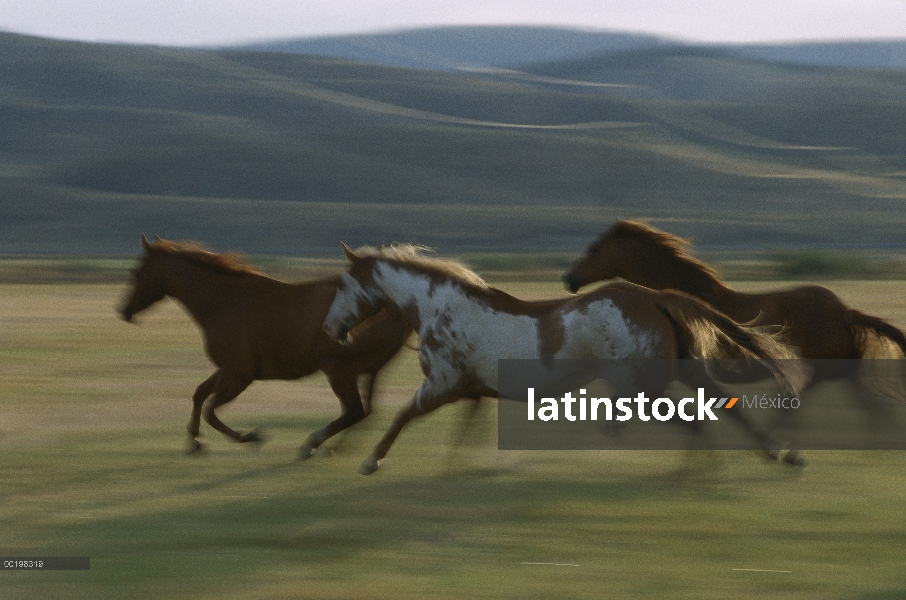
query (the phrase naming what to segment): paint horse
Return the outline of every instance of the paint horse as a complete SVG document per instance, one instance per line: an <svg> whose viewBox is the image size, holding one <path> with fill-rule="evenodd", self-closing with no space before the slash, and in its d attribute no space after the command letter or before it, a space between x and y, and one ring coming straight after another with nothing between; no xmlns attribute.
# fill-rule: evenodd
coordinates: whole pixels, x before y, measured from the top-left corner
<svg viewBox="0 0 906 600"><path fill-rule="evenodd" d="M591 283L619 277L636 284L657 290L672 289L679 290L700 298L737 322L782 326L784 339L803 359L863 359L870 352L873 339L888 342L906 354L906 337L901 330L882 319L848 307L829 289L816 285L806 286L788 290L753 294L735 291L724 284L715 271L689 254L687 241L644 224L631 221L619 221L590 246L586 252L563 277L564 281L572 293ZM839 373L840 363L823 362L810 362L814 369L813 382L845 376L854 377L855 373ZM877 391L903 401L902 395L896 387L876 387Z"/></svg>
<svg viewBox="0 0 906 600"><path fill-rule="evenodd" d="M322 370L342 407L342 415L310 435L301 452L302 459L311 456L324 441L366 417L370 412L375 382L378 372L397 352L413 331L394 310L382 311L356 331L356 343L343 346L331 341L321 327L336 292L340 277L305 283L288 284L266 277L235 255L208 252L197 244L159 240L153 245L142 235L143 260L134 273L134 286L129 298L121 310L122 317L129 323L136 314L168 296L180 302L203 331L207 354L218 370L196 388L189 427L190 452L203 449L198 439L201 414L213 428L238 442L259 442L261 437L254 431L242 434L225 425L216 415L216 409L233 400L255 380L294 380ZM360 394L357 380L360 374L368 375L364 397Z"/></svg>
<svg viewBox="0 0 906 600"><path fill-rule="evenodd" d="M627 283L612 284L585 296L539 301L523 301L489 286L474 273L454 262L424 257L412 245L354 251L342 246L352 266L343 276L323 327L333 340L356 343L353 328L386 306L398 308L421 338L419 359L425 378L411 403L398 414L390 428L360 468L362 474L372 474L408 421L463 397L498 396L498 359L612 359L643 358L674 359L712 356L722 346L741 348L763 361L789 390L796 385L784 370L790 351L770 336L739 325L694 298L680 292L656 291ZM679 374L651 385L650 394L660 394L671 380L678 379L693 388L713 388L714 383L705 371L679 370ZM776 452L771 438L743 423L768 452Z"/></svg>

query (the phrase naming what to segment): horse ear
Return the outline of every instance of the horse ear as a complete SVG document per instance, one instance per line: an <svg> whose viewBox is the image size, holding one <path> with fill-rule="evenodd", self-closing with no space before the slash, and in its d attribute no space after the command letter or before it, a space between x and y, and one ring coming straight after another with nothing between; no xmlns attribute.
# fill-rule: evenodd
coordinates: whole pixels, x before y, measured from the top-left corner
<svg viewBox="0 0 906 600"><path fill-rule="evenodd" d="M359 256L355 254L355 252L348 247L345 243L341 242L343 249L344 253L347 258L351 263L356 264L361 260Z"/></svg>
<svg viewBox="0 0 906 600"><path fill-rule="evenodd" d="M141 240L141 245L143 249L148 254L151 250L151 245L148 240L144 233L142 233Z"/></svg>

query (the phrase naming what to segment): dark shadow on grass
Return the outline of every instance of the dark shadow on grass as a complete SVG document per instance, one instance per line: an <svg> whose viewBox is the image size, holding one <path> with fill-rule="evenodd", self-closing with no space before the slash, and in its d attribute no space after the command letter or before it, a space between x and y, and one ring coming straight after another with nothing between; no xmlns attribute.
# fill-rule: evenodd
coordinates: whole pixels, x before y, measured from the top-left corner
<svg viewBox="0 0 906 600"><path fill-rule="evenodd" d="M257 468L156 494L157 500L216 491L223 492L211 498L216 508L195 506L153 514L105 519L71 527L73 535L91 537L103 532L144 531L142 535L113 542L119 552L137 551L139 542L148 552L172 547L176 537L178 548L234 546L289 549L306 554L306 561L331 561L349 553L374 551L400 542L433 541L484 525L520 527L540 509L568 503L597 504L605 514L609 505L659 501L669 502L681 496L713 501L732 501L738 498L732 490L690 486L678 491L673 482L659 475L613 478L602 475L602 481L579 481L550 475L530 481L513 476L491 477L469 473L379 481L316 493L227 499L234 484L281 473L291 477L299 476L299 468L294 462ZM165 532L162 541L154 532ZM174 529L173 524L190 524ZM112 539L122 538L122 534L111 535Z"/></svg>
<svg viewBox="0 0 906 600"><path fill-rule="evenodd" d="M609 474L607 464L594 464L583 470L557 471L558 464L501 473L482 468L424 474L402 476L389 469L371 478L332 475L321 470L316 473L324 488L308 485L274 494L267 484L276 477L305 478L308 464L289 460L208 478L200 465L197 480L131 499L120 498L95 507L110 510L111 515L59 527L53 538L80 541L106 569L130 571L130 581L143 583L149 599L169 597L167 592L152 593L172 572L172 561L177 557L188 568L206 573L212 588L248 581L271 569L315 569L323 575L337 565L350 565L370 556L414 556L431 547L438 552L475 552L482 555L511 553L539 530L570 530L581 526L581 519L569 515L573 505L593 515L595 528L622 527L633 506L668 507L679 501L684 507L730 505L745 497L746 486L737 480L717 486L690 481L679 484L661 470L653 473L651 466L641 466L639 476ZM231 491L239 486L248 495L249 483L260 482L261 496L230 497ZM128 503L150 501L148 510L130 512ZM898 597L894 592L865 596L866 600ZM737 452L731 460L751 460L750 452ZM651 518L640 514L640 524Z"/></svg>
<svg viewBox="0 0 906 600"><path fill-rule="evenodd" d="M275 474L286 473L288 477L297 475L298 467L296 461L274 464L254 468L225 476L219 476L185 486L180 486L161 496L171 496L209 491L222 488L225 493L237 484Z"/></svg>
<svg viewBox="0 0 906 600"><path fill-rule="evenodd" d="M873 592L863 595L853 597L853 600L903 600L906 596L906 587L901 587L903 588Z"/></svg>

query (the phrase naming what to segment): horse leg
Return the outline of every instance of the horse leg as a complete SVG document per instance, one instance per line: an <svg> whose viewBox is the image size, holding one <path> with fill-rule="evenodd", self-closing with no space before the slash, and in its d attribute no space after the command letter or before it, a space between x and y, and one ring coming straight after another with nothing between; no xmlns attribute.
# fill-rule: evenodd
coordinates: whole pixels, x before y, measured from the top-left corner
<svg viewBox="0 0 906 600"><path fill-rule="evenodd" d="M481 404L481 396L477 396L466 397L468 404L458 430L455 436L453 447L460 447L464 445L467 434L472 427Z"/></svg>
<svg viewBox="0 0 906 600"><path fill-rule="evenodd" d="M344 373L337 375L330 375L328 379L332 389L340 401L342 408L341 416L320 429L312 433L300 451L300 459L304 460L311 457L320 445L333 436L365 418L370 412L370 406L364 406L358 388L356 374ZM373 376L372 385L370 389L373 389Z"/></svg>
<svg viewBox="0 0 906 600"><path fill-rule="evenodd" d="M463 398L468 402L463 415L458 424L458 427L454 435L452 447L448 454L447 463L447 468L452 470L456 464L457 460L457 450L466 445L466 439L469 432L473 427L476 421L476 416L481 406L481 396L477 395Z"/></svg>
<svg viewBox="0 0 906 600"><path fill-rule="evenodd" d="M220 373L218 370L198 386L193 396L193 406L188 430L189 434L189 444L188 453L198 452L204 448L198 439L200 432L200 420L202 407L206 399L210 396L214 389L216 381Z"/></svg>
<svg viewBox="0 0 906 600"><path fill-rule="evenodd" d="M367 381L364 392L361 396L361 400L364 408L365 416L367 416L371 413L373 397L378 371L377 370L367 373Z"/></svg>
<svg viewBox="0 0 906 600"><path fill-rule="evenodd" d="M366 475L374 473L379 467L379 463L384 457L404 426L411 420L417 416L429 413L443 405L458 400L460 396L458 392L447 392L440 395L429 391L424 382L410 404L397 414L391 426L376 446L369 457L360 465L359 472Z"/></svg>
<svg viewBox="0 0 906 600"><path fill-rule="evenodd" d="M260 436L254 431L241 434L225 425L214 413L217 408L233 400L253 382L253 381L222 371L217 379L213 398L204 407L203 413L205 421L214 428L227 436L240 443L261 441Z"/></svg>
<svg viewBox="0 0 906 600"><path fill-rule="evenodd" d="M863 413L863 420L859 422L870 431L872 436L879 434L881 439L886 438L885 430L889 432L888 424L896 422L892 408L897 405L891 400L898 400L902 393L902 385L900 380L893 384L885 382L881 385L872 386L862 377L844 379L841 383L841 391L845 386L850 389L855 401L855 408ZM888 368L895 368L897 379L901 370L902 360L883 361L895 364Z"/></svg>
<svg viewBox="0 0 906 600"><path fill-rule="evenodd" d="M794 466L804 466L807 462L798 451L784 448L773 436L757 427L744 414L740 407L733 407L720 413L727 414L746 430L750 437L754 439L771 460L780 460ZM719 396L719 388L705 368L702 362L696 360L684 365L679 379L694 390L701 388L705 389L705 394L710 397L711 391L717 389L718 393L714 396ZM682 361L686 363L691 361Z"/></svg>

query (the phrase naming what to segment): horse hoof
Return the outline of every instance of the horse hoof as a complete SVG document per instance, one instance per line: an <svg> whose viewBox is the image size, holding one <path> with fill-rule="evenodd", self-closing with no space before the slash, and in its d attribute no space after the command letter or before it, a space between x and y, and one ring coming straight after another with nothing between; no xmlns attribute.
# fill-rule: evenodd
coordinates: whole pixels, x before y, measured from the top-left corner
<svg viewBox="0 0 906 600"><path fill-rule="evenodd" d="M239 443L246 443L250 442L258 444L262 443L264 440L263 436L257 430L252 430L240 436Z"/></svg>
<svg viewBox="0 0 906 600"><path fill-rule="evenodd" d="M782 461L787 464L793 466L797 466L802 467L806 466L808 462L806 458L799 453L800 452L793 450L785 452L782 456Z"/></svg>
<svg viewBox="0 0 906 600"><path fill-rule="evenodd" d="M309 459L315 455L317 448L314 446L307 444L300 449L299 458L301 460L305 460Z"/></svg>
<svg viewBox="0 0 906 600"><path fill-rule="evenodd" d="M370 475L377 471L379 467L378 461L373 459L368 458L359 466L358 472L363 475Z"/></svg>
<svg viewBox="0 0 906 600"><path fill-rule="evenodd" d="M186 454L190 456L199 454L203 452L205 448L197 439L193 439L189 441L189 446L186 451Z"/></svg>

